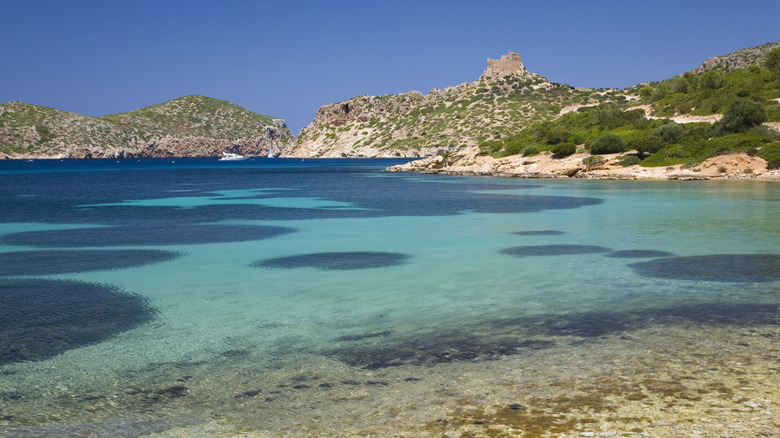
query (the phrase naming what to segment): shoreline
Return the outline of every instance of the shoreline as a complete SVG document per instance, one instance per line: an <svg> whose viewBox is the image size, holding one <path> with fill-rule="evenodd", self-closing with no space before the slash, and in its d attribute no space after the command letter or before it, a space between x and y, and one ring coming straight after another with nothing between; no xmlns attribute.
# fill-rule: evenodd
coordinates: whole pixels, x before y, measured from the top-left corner
<svg viewBox="0 0 780 438"><path fill-rule="evenodd" d="M621 166L617 161L626 153L601 155L602 160L595 164L585 164L584 159L592 156L586 153L579 153L563 158L553 158L551 152L545 152L529 157L519 155L497 158L480 155L479 148L468 148L446 157L440 156L433 156L386 168L385 172L412 172L469 176L486 176L542 179L555 178L570 178L608 180L727 180L754 181L780 181L780 169L768 170L766 161L761 158L743 153L717 156L692 166L676 165L663 167L643 167L639 165Z"/></svg>

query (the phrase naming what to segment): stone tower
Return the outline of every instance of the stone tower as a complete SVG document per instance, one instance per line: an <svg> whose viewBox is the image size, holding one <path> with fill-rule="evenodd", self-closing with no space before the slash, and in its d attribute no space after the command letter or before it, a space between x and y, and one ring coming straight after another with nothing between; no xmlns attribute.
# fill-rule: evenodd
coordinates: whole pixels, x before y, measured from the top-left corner
<svg viewBox="0 0 780 438"><path fill-rule="evenodd" d="M508 75L515 74L523 76L527 74L528 72L522 63L520 53L510 52L506 55L502 55L500 59L487 59L487 67L481 78L490 79L497 79Z"/></svg>

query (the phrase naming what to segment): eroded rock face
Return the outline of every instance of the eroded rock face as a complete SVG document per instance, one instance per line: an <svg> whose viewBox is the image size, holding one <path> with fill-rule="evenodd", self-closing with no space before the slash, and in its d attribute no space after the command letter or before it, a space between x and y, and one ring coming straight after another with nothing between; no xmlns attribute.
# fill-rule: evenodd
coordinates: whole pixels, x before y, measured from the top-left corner
<svg viewBox="0 0 780 438"><path fill-rule="evenodd" d="M302 157L417 157L446 152L447 149L440 146L404 151L397 150L393 151L383 150L384 143L369 144L365 143L361 145L370 135L376 133L375 122L405 115L416 108L436 102L436 91L424 97L418 90L402 94L383 96L359 96L342 102L325 105L319 108L313 122L302 130L300 134L301 139L297 144L284 151L283 156ZM409 137L415 129L411 128L390 133L391 140Z"/></svg>

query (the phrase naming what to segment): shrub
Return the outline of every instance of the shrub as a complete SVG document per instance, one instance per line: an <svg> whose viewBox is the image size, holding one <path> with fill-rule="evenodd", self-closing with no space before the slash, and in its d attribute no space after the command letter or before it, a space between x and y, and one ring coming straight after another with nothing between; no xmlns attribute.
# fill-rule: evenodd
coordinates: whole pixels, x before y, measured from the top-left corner
<svg viewBox="0 0 780 438"><path fill-rule="evenodd" d="M685 130L684 135L687 138L691 138L699 140L707 140L714 136L714 132L712 126L706 123L705 124L691 127Z"/></svg>
<svg viewBox="0 0 780 438"><path fill-rule="evenodd" d="M708 70L701 75L700 80L702 88L709 89L719 89L724 85L725 81L722 74L718 71L714 70Z"/></svg>
<svg viewBox="0 0 780 438"><path fill-rule="evenodd" d="M764 145L759 151L758 149L757 155L765 160L769 163L773 162L780 163L780 142Z"/></svg>
<svg viewBox="0 0 780 438"><path fill-rule="evenodd" d="M687 80L683 76L679 76L672 79L670 88L672 93L687 93L689 85Z"/></svg>
<svg viewBox="0 0 780 438"><path fill-rule="evenodd" d="M664 143L668 144L675 143L684 135L685 130L680 124L672 122L661 126L653 131L653 135L661 138Z"/></svg>
<svg viewBox="0 0 780 438"><path fill-rule="evenodd" d="M625 144L623 140L619 135L609 133L603 135L595 140L590 146L590 150L591 154L606 154L619 153L625 151Z"/></svg>
<svg viewBox="0 0 780 438"><path fill-rule="evenodd" d="M695 155L703 160L718 155L723 155L745 151L751 148L757 148L768 142L760 136L751 132L743 133L731 134L714 138L704 143L702 147L697 149Z"/></svg>
<svg viewBox="0 0 780 438"><path fill-rule="evenodd" d="M533 144L532 145L526 146L523 151L523 156L532 156L538 154L539 152L537 145Z"/></svg>
<svg viewBox="0 0 780 438"><path fill-rule="evenodd" d="M697 90L701 87L701 79L698 75L690 71L683 74L682 76L686 81L688 85L688 91L692 91Z"/></svg>
<svg viewBox="0 0 780 438"><path fill-rule="evenodd" d="M780 121L780 105L776 105L765 108L768 117L768 121Z"/></svg>
<svg viewBox="0 0 780 438"><path fill-rule="evenodd" d="M752 100L738 100L730 104L718 125L719 130L723 133L732 133L743 132L755 126L758 126L767 121L767 115L766 111L762 105Z"/></svg>
<svg viewBox="0 0 780 438"><path fill-rule="evenodd" d="M780 48L777 48L767 53L764 64L772 73L776 79L780 79Z"/></svg>
<svg viewBox="0 0 780 438"><path fill-rule="evenodd" d="M757 149L753 147L754 148L749 148L746 152L747 155L751 157L752 157L756 156L758 151Z"/></svg>
<svg viewBox="0 0 780 438"><path fill-rule="evenodd" d="M715 156L728 155L732 154L732 150L726 147L722 147L722 148L717 149L714 154Z"/></svg>
<svg viewBox="0 0 780 438"><path fill-rule="evenodd" d="M576 145L572 143L568 142L564 142L553 146L551 150L556 158L561 158L569 156L575 153L576 149Z"/></svg>
<svg viewBox="0 0 780 438"><path fill-rule="evenodd" d="M561 143L566 142L570 134L570 133L561 129L550 129L546 134L546 141L548 145L553 145Z"/></svg>
<svg viewBox="0 0 780 438"><path fill-rule="evenodd" d="M503 143L500 141L488 141L480 144L480 153L483 155L494 154L500 151L503 147Z"/></svg>
<svg viewBox="0 0 780 438"><path fill-rule="evenodd" d="M618 164L621 166L626 167L639 164L641 162L641 158L639 156L635 155L626 155L619 158Z"/></svg>
<svg viewBox="0 0 780 438"><path fill-rule="evenodd" d="M666 83L661 83L654 91L652 96L654 100L660 100L664 98L670 92L670 88L668 84Z"/></svg>
<svg viewBox="0 0 780 438"><path fill-rule="evenodd" d="M776 131L768 126L764 125L760 125L749 129L747 132L748 134L752 134L762 139L767 143L769 143L775 140L780 140L780 133Z"/></svg>
<svg viewBox="0 0 780 438"><path fill-rule="evenodd" d="M570 141L576 144L581 144L585 143L585 137L581 134L575 133L571 135L570 134L569 141Z"/></svg>
<svg viewBox="0 0 780 438"><path fill-rule="evenodd" d="M589 167L592 167L602 163L606 161L603 156L597 155L592 155L583 159L583 163Z"/></svg>
<svg viewBox="0 0 780 438"><path fill-rule="evenodd" d="M651 98L653 94L654 90L652 87L646 85L639 89L638 93L643 100L647 100Z"/></svg>

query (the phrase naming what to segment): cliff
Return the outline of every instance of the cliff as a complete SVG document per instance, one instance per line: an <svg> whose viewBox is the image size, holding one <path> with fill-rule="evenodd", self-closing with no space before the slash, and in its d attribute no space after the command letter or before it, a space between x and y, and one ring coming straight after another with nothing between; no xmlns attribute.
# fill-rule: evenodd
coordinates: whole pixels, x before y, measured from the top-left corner
<svg viewBox="0 0 780 438"><path fill-rule="evenodd" d="M313 121L301 131L296 145L284 151L283 155L299 157L420 157L450 152L477 145L487 140L502 137L525 127L535 121L556 117L564 106L576 103L596 104L608 98L594 90L575 89L567 85L551 83L541 75L528 72L520 61L520 54L511 53L498 60L489 60L486 70L477 81L443 89L433 89L426 95L416 91L396 95L374 96L359 96L342 102L329 104L319 108Z"/></svg>
<svg viewBox="0 0 780 438"><path fill-rule="evenodd" d="M295 139L283 120L254 113L232 103L200 96L186 96L174 100L129 112L101 117L90 117L55 109L17 102L0 103L0 157L11 158L131 158L154 157L219 157L223 151L264 157L268 152L277 155Z"/></svg>

